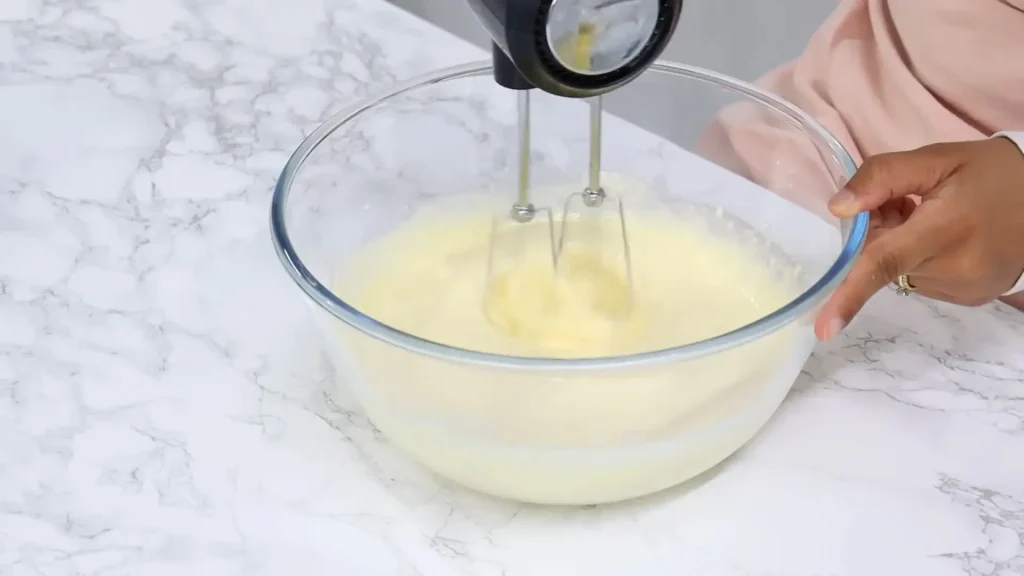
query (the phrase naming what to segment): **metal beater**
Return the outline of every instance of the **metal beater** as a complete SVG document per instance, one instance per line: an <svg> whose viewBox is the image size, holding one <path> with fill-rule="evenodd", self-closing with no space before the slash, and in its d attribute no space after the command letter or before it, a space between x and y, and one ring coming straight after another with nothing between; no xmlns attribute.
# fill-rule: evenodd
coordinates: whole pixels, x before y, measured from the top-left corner
<svg viewBox="0 0 1024 576"><path fill-rule="evenodd" d="M612 272L614 277L624 279L628 299L627 306L614 311L620 314L627 314L632 305L632 266L624 205L621 198L609 197L601 183L601 131L603 107L602 96L596 96L589 101L590 121L588 183L582 191L567 196L560 221L560 231L555 251L555 271L562 272L566 265L566 260L572 257L573 251Z"/></svg>
<svg viewBox="0 0 1024 576"><path fill-rule="evenodd" d="M668 44L682 10L682 0L468 0L471 7L491 36L495 80L499 85L518 92L517 198L508 215L494 219L488 268L488 287L500 270L518 260L530 231L536 239L539 225L549 244L553 269L560 273L585 255L585 259L599 259L604 266L619 266L630 291L633 274L622 198L610 198L601 184L602 95L630 82L654 62ZM535 206L531 201L530 164L530 92L534 87L565 98L590 98L590 149L587 188L565 199L556 240L552 208Z"/></svg>
<svg viewBox="0 0 1024 576"><path fill-rule="evenodd" d="M530 239L536 237L537 227L542 227L541 233L547 237L547 245L551 255L551 266L555 267L557 263L553 212L550 207L536 207L531 200L531 165L530 156L531 148L530 95L528 91L522 89L518 94L516 162L517 169L516 180L517 195L516 200L507 214L499 215L493 219L491 227L487 271L487 283L489 288L494 279L504 271L513 268L522 260Z"/></svg>

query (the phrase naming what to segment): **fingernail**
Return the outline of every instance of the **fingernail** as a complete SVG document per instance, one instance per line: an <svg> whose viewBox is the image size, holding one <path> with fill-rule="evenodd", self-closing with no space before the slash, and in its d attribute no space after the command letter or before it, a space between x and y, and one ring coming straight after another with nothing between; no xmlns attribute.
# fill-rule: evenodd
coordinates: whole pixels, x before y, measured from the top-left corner
<svg viewBox="0 0 1024 576"><path fill-rule="evenodd" d="M840 215L851 215L857 212L856 197L852 191L844 188L834 195L829 201L828 205L831 211Z"/></svg>
<svg viewBox="0 0 1024 576"><path fill-rule="evenodd" d="M828 341L837 335L846 327L846 322L841 318L837 317L830 320L826 326L824 337L824 341Z"/></svg>

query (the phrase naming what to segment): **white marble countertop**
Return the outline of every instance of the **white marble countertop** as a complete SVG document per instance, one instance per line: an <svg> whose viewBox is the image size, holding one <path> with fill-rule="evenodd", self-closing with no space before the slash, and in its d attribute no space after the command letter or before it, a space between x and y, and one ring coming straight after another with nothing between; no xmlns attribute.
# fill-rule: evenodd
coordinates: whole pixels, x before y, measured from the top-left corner
<svg viewBox="0 0 1024 576"><path fill-rule="evenodd" d="M329 112L397 78L480 56L467 45L377 0L4 0L0 5L0 575L48 575L479 575L490 576L605 575L1020 575L1024 567L1024 316L999 305L966 310L883 293L841 339L817 351L787 402L760 438L713 474L676 490L630 504L570 510L519 506L474 495L432 477L404 458L368 425L327 364L296 290L287 282L270 248L266 223L270 189L290 150Z"/></svg>

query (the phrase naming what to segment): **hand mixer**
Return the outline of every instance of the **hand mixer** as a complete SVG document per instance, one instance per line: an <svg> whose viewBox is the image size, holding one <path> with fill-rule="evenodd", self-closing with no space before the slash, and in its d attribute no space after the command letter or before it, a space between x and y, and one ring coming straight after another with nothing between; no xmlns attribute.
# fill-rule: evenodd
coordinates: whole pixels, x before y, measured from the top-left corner
<svg viewBox="0 0 1024 576"><path fill-rule="evenodd" d="M565 256L573 245L594 248L609 246L602 239L611 234L617 261L623 266L628 293L632 298L632 273L625 214L621 198L608 197L601 183L601 142L602 96L630 82L652 64L668 44L681 13L683 0L469 0L469 4L491 36L494 79L500 86L518 92L517 197L508 215L495 220L491 233L491 251L488 262L488 286L494 277L501 243L497 238L516 237L515 229L532 223L542 225L550 243L552 263L556 271L567 264ZM551 207L536 206L531 202L530 165L530 92L534 87L563 98L589 98L590 113L589 166L586 188L565 198L557 241ZM538 215L547 221L538 223Z"/></svg>

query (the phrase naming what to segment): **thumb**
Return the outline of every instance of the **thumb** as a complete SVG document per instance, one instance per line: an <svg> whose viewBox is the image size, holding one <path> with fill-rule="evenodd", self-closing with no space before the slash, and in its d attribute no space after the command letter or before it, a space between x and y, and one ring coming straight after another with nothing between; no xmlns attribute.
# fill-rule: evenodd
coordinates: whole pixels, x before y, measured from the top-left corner
<svg viewBox="0 0 1024 576"><path fill-rule="evenodd" d="M860 212L877 209L887 201L910 195L925 195L958 170L964 163L956 145L939 144L924 147L913 151L879 154L866 160L845 187L830 200L829 209L836 217L849 218Z"/></svg>

